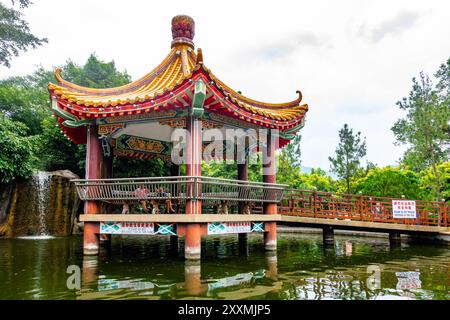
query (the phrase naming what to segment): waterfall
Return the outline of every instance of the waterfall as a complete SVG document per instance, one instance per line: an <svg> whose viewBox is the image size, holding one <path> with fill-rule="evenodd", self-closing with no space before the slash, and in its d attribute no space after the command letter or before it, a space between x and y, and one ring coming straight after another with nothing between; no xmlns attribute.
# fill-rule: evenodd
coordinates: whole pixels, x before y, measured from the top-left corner
<svg viewBox="0 0 450 320"><path fill-rule="evenodd" d="M46 220L48 212L49 195L50 187L50 176L47 172L39 171L33 177L34 185L35 185L38 215L38 224L37 235L42 236L48 236L49 234L47 226L47 222Z"/></svg>

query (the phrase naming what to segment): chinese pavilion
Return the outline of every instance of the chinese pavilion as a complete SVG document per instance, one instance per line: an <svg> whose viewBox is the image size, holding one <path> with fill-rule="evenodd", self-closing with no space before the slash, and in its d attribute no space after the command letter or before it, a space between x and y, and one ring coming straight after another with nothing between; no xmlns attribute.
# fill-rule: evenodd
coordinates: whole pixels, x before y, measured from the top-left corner
<svg viewBox="0 0 450 320"><path fill-rule="evenodd" d="M195 50L194 42L195 24L192 18L182 15L172 18L172 35L171 50L164 60L150 72L134 82L115 88L96 89L80 86L62 79L60 68L55 71L56 82L48 85L52 103L52 109L64 134L75 144L86 144L86 170L85 179L75 180L79 196L85 203L84 214L79 217L84 223L84 254L98 254L100 239L108 240L112 234L166 234L185 238L185 258L190 259L200 259L200 237L210 234L259 232L264 233L266 250L276 250L277 203L283 194L284 186L276 184L275 171L263 174L263 182L248 182L248 162L239 163L237 167L239 180L232 180L202 177L201 172L205 130L212 129L223 131L230 129L263 129L271 133L257 149L248 146L246 153L265 150L263 154L264 167L275 167L275 149L286 145L302 127L308 106L301 103L302 95L297 91L298 97L292 101L278 104L261 102L251 99L232 89L220 80L205 66L201 49ZM172 165L172 176L119 179L112 177L112 157L160 158L172 164L173 132L183 128L187 133L185 149L186 176L179 176L178 164ZM147 201L152 204L152 214L130 214L124 207ZM115 205L124 205L122 214L109 211ZM238 209L236 214L228 214L228 206L234 206ZM221 207L220 215L210 210L215 207ZM160 206L165 207L168 214L160 214Z"/></svg>

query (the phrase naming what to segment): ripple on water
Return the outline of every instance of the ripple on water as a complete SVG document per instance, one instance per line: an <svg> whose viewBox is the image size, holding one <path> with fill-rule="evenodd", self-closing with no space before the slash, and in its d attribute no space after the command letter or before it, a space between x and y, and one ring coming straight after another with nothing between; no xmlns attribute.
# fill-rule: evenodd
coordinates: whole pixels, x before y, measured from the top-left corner
<svg viewBox="0 0 450 320"><path fill-rule="evenodd" d="M57 238L55 236L47 235L39 235L35 236L24 236L16 237L16 239L31 240L46 240L53 239Z"/></svg>
<svg viewBox="0 0 450 320"><path fill-rule="evenodd" d="M61 238L51 241L23 241L16 239L0 241L0 299L123 299L136 298L165 299L200 298L265 299L448 299L447 278L450 253L446 247L442 249L431 246L412 246L398 250L386 249L385 241L356 239L338 244L334 249L326 250L321 246L321 238L311 239L280 234L277 256L265 254L260 235L248 236L249 250L244 257L237 251L237 236L216 237L203 241L203 248L206 253L198 266L184 263L182 240L177 254L170 253L168 238L113 238L110 251L102 249L103 254L91 260L83 258L81 247L82 241L81 237ZM82 291L68 292L66 285L67 276L66 269L71 263L82 267ZM382 288L367 289L368 266L379 266ZM420 272L420 282L402 279L398 273L402 271ZM54 238L42 237L27 237L26 240L45 240ZM12 276L19 270L24 270L17 277ZM394 289L406 287L410 289L406 291Z"/></svg>

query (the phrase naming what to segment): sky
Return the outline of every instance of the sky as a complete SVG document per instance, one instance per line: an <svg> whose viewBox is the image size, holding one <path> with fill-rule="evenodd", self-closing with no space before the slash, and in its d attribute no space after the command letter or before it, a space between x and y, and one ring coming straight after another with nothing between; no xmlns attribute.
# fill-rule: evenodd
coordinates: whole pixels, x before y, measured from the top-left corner
<svg viewBox="0 0 450 320"><path fill-rule="evenodd" d="M296 99L296 90L301 90L304 102L309 105L305 126L302 130L302 166L329 168L328 157L333 154L338 142L338 131L346 122L355 131L360 131L367 140L367 160L381 166L396 165L406 147L394 145L395 137L390 129L402 114L395 102L409 95L413 78L423 71L431 77L450 56L450 0L411 1L356 0L352 1L212 1L66 0L34 0L34 4L24 10L24 18L28 21L33 34L48 38L48 43L37 49L28 51L13 59L11 68L0 67L0 79L12 76L30 74L39 64L48 69L63 65L68 58L82 65L93 51L104 61L114 60L118 69L127 71L135 80L153 69L169 53L171 38L171 18L178 14L189 14L196 22L195 46L202 48L205 63L221 80L250 98L266 102L284 102ZM10 6L9 0L0 1Z"/></svg>

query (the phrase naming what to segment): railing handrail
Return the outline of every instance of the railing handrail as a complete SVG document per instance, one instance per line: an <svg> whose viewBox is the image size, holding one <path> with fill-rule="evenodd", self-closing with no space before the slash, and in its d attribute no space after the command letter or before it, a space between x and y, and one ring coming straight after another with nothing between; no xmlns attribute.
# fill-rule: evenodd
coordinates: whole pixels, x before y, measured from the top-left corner
<svg viewBox="0 0 450 320"><path fill-rule="evenodd" d="M241 180L221 178L201 176L168 176L166 177L148 177L126 178L114 178L92 179L72 179L71 182L77 183L81 183L85 184L91 182L105 182L128 181L128 182L135 181L163 181L168 180L181 181L201 179L203 181L221 181L239 184L240 185L244 184L253 185L270 186L287 188L288 186L287 184L267 183L263 182L259 182L247 180Z"/></svg>
<svg viewBox="0 0 450 320"><path fill-rule="evenodd" d="M235 201L268 202L279 203L282 198L287 185L273 183L269 183L209 177L195 176L169 176L166 177L111 178L105 179L73 179L76 189L81 200L105 201L109 202L126 201L144 199L162 199L199 200L212 201L216 200ZM142 189L138 188L142 185Z"/></svg>
<svg viewBox="0 0 450 320"><path fill-rule="evenodd" d="M313 194L316 193L317 195L322 197L327 196L334 198L349 198L353 199L358 200L362 198L367 201L385 200L385 201L400 200L407 200L416 201L416 203L424 203L441 204L446 202L444 201L427 200L407 198L397 197L389 197L375 196L360 194L354 194L340 193L321 191L312 190L306 189L301 189L289 188L285 190L287 194L292 192L303 193L309 193Z"/></svg>

